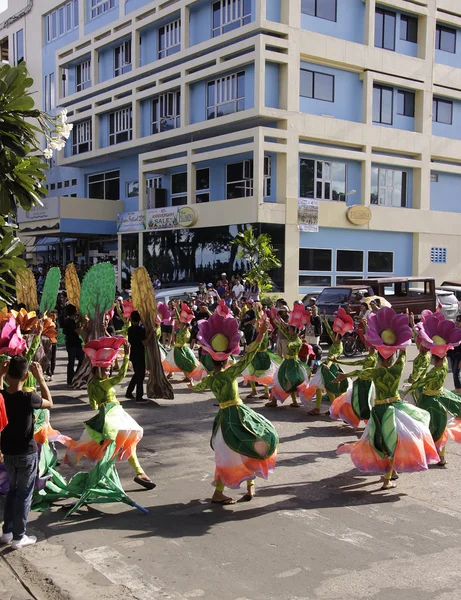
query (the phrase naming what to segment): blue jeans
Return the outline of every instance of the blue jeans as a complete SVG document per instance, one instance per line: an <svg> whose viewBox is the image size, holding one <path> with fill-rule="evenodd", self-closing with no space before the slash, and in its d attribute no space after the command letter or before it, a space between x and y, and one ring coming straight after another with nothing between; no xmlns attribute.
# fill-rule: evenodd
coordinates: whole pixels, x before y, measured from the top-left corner
<svg viewBox="0 0 461 600"><path fill-rule="evenodd" d="M7 495L4 510L4 516L3 533L13 533L13 539L18 540L22 538L26 531L26 526L38 469L38 456L37 451L29 454L9 455L4 455L4 463L8 474L10 485L10 489Z"/></svg>

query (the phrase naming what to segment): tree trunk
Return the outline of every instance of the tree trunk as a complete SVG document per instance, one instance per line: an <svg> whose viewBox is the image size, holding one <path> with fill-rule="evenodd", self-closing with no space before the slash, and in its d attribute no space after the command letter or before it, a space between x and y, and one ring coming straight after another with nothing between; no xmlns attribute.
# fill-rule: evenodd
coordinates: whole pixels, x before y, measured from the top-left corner
<svg viewBox="0 0 461 600"><path fill-rule="evenodd" d="M85 343L106 336L103 325L104 313L96 313L95 319L90 319L83 331L82 337L83 337ZM81 366L75 375L72 382L72 387L75 389L82 389L86 388L91 378L92 372L92 366L89 357L85 355Z"/></svg>
<svg viewBox="0 0 461 600"><path fill-rule="evenodd" d="M147 353L147 364L149 371L149 378L147 384L147 398L166 399L171 400L175 398L172 386L165 374L162 364L159 346L156 334L154 333L146 347ZM145 324L147 338L152 330L153 326L150 317Z"/></svg>

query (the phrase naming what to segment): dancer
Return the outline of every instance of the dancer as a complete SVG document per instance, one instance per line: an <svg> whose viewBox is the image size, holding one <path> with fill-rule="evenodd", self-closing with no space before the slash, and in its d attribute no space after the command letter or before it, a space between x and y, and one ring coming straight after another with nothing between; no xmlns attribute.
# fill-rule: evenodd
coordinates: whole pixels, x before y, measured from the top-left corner
<svg viewBox="0 0 461 600"><path fill-rule="evenodd" d="M416 327L421 345L432 355L434 366L426 375L418 379L407 392L420 392L415 397L416 405L430 413L430 431L440 456L439 466L445 467L446 463L445 451L448 438L461 443L461 398L456 394L444 388L444 384L448 371L447 351L461 344L461 330L451 321L446 320L442 313L438 312L420 322Z"/></svg>
<svg viewBox="0 0 461 600"><path fill-rule="evenodd" d="M396 314L392 308L382 307L377 314L369 315L366 336L367 343L374 346L380 355L377 367L338 375L336 381L344 380L348 376L371 380L375 383L376 396L369 421L360 440L354 443L341 445L337 450L338 454L349 453L354 464L359 471L371 473L380 473L384 475L383 490L395 487L394 479L398 478L397 471L412 472L426 470L429 464L434 464L440 461L429 430L429 413L402 401L398 394L399 385L405 365L406 357L405 347L411 342L412 332L408 324L408 314ZM397 360L394 356L398 350Z"/></svg>
<svg viewBox="0 0 461 600"><path fill-rule="evenodd" d="M143 436L143 429L122 407L116 397L115 385L119 384L124 378L128 370L130 346L124 337L111 337L90 341L84 347L84 351L91 361L93 369L93 378L88 385L88 396L91 407L99 412L96 416L85 422L85 431L79 441L71 441L66 444L68 448L65 459L68 464L76 465L83 456L94 462L101 460L104 456L107 446L114 441L116 445L114 453L118 455L118 460L128 460L136 474L134 481L147 489L152 489L156 486L145 473L137 458L136 451L137 445ZM124 357L119 373L113 377L109 377L110 367L123 343Z"/></svg>
<svg viewBox="0 0 461 600"><path fill-rule="evenodd" d="M191 380L200 381L206 375L206 371L196 358L189 345L191 335L189 326L194 317L193 311L184 303L182 303L180 312L176 310L179 329L177 332L174 346L168 353L163 362L164 371L169 375L177 372L185 374L185 381L189 383Z"/></svg>
<svg viewBox="0 0 461 600"><path fill-rule="evenodd" d="M237 364L227 367L227 363L231 355L239 352L240 338L237 321L233 318L226 318L214 313L208 321L199 322L198 340L204 351L210 354L214 362L214 372L206 377L202 382L192 388L199 391L210 389L219 402L220 408L214 422L211 445L214 450L216 466L214 480L215 490L211 502L224 505L235 504L234 500L223 493L226 486L232 489L238 489L243 481L247 481L247 491L242 500L250 501L254 496L255 492L254 478L258 476L267 479L268 475L275 468L278 437L272 424L243 403L239 396L237 379L252 361L256 354L267 330L266 322L260 324L257 337L247 353Z"/></svg>
<svg viewBox="0 0 461 600"><path fill-rule="evenodd" d="M130 316L131 324L128 330L128 341L130 345L130 360L133 366L134 373L127 388L125 397L129 399L136 399L136 403L148 403L149 401L143 397L144 393L144 380L146 373L145 347L149 341L146 336L146 331L141 325L141 318L138 311L133 311ZM136 388L136 397L133 396L133 392ZM154 329L151 334L155 334Z"/></svg>
<svg viewBox="0 0 461 600"><path fill-rule="evenodd" d="M257 398L256 384L264 386L264 393L258 397L261 399L270 399L269 388L274 385L274 377L278 367L281 365L282 361L281 357L269 351L269 334L266 332L252 362L248 366L243 373L243 379L245 384L250 383L251 391L246 397L246 399Z"/></svg>
<svg viewBox="0 0 461 600"><path fill-rule="evenodd" d="M286 338L287 342L287 352L285 357L274 374L274 385L272 389L272 400L264 405L267 407L277 407L277 400L282 403L290 396L292 401L290 406L296 408L300 406L297 400L298 396L303 404L307 404L308 400L305 396L305 392L308 386L310 371L306 364L299 359L299 353L302 347L302 341L299 336L299 332L309 321L310 315L303 305L295 305L290 315L288 324L284 323L276 311L273 311L273 316L274 322L278 329L280 334Z"/></svg>
<svg viewBox="0 0 461 600"><path fill-rule="evenodd" d="M354 322L351 316L347 314L343 308L339 307L333 325L333 331L327 319L324 320L324 324L332 343L329 348L327 360L323 361L320 368L310 382L310 387L306 394L307 398L312 398L315 392L316 400L316 407L307 413L310 415L320 415L320 408L322 401L324 392L326 392L331 405L337 397L346 392L350 386L350 381L346 378L341 379L339 384L335 382L336 376L343 371L334 361L343 354L342 336L354 329Z"/></svg>
<svg viewBox="0 0 461 600"><path fill-rule="evenodd" d="M362 420L367 422L370 417L370 413L374 397L374 385L372 381L368 379L362 379L359 375L348 390L336 398L330 408L330 415L333 420L343 420L353 428L357 428ZM378 356L374 347L369 347L368 355L363 359L355 361L346 361L335 358L331 359L333 363L351 366L361 366L364 370L376 368L378 361Z"/></svg>

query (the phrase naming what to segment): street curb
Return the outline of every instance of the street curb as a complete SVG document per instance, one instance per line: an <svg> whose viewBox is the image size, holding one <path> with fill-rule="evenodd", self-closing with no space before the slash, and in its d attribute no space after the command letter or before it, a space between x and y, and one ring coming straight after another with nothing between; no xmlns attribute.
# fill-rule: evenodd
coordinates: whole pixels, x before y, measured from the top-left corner
<svg viewBox="0 0 461 600"><path fill-rule="evenodd" d="M30 591L27 585L19 578L14 570L4 556L3 551L0 555L0 597L4 600L36 600L36 598Z"/></svg>

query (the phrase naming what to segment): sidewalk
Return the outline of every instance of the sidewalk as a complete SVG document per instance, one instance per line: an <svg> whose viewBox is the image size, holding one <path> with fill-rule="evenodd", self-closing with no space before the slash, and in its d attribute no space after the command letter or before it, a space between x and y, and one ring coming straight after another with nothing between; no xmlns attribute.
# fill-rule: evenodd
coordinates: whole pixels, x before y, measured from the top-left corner
<svg viewBox="0 0 461 600"><path fill-rule="evenodd" d="M18 581L9 567L5 562L2 556L0 556L0 598L3 600L33 600L32 596L28 594L19 581Z"/></svg>

